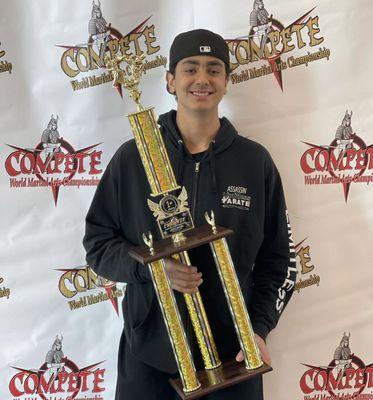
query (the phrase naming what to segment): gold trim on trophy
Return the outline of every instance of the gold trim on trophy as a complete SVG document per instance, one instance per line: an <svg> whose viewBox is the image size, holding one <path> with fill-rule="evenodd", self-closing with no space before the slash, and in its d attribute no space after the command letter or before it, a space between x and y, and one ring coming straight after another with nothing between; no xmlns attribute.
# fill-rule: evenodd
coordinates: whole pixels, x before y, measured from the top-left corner
<svg viewBox="0 0 373 400"><path fill-rule="evenodd" d="M138 111L141 111L143 108L140 102L141 92L138 87L140 82L141 75L142 75L144 70L144 66L145 54L139 56L135 55L125 55L118 57L110 58L107 54L105 57L105 65L108 70L112 72L114 77L113 86L115 87L119 84L123 85L129 92L130 97L134 100L137 105ZM129 76L126 76L125 71L118 66L124 61L128 64L129 72Z"/></svg>
<svg viewBox="0 0 373 400"><path fill-rule="evenodd" d="M225 238L221 238L210 243L210 245L218 271L234 324L241 348L243 352L246 369L255 369L263 365L263 361L261 359L259 350L256 343L253 331L241 290L230 253ZM213 211L210 217L206 211L205 216L207 222L212 226L213 234L217 233Z"/></svg>
<svg viewBox="0 0 373 400"><path fill-rule="evenodd" d="M220 366L221 364L212 333L199 291L195 294L188 294L184 293L184 297L194 330L201 353L205 368L208 370L214 369ZM178 254L175 254L171 257L187 265L192 266L187 252L184 251Z"/></svg>
<svg viewBox="0 0 373 400"><path fill-rule="evenodd" d="M144 69L144 64L145 54L138 56L132 55L110 58L107 54L105 58L106 67L113 73L114 79L113 86L122 85L129 91L130 97L137 103L138 112L129 114L128 116L145 171L152 191L152 196L157 196L180 188L177 184L164 144L155 116L153 107L145 109L140 102L141 92L139 88L140 79ZM127 63L131 74L127 77L125 73L120 67L120 63L124 61Z"/></svg>
<svg viewBox="0 0 373 400"><path fill-rule="evenodd" d="M149 269L152 277L159 302L163 315L171 342L177 364L183 384L183 390L186 392L190 392L198 389L201 385L197 378L196 372L184 330L183 331L181 320L177 309L175 297L165 270L164 260L162 259L149 264Z"/></svg>
<svg viewBox="0 0 373 400"><path fill-rule="evenodd" d="M151 188L152 196L158 196L180 188L176 181L164 144L159 128L157 124L154 112L154 108L147 108L139 112L129 114L128 116L145 171Z"/></svg>
<svg viewBox="0 0 373 400"><path fill-rule="evenodd" d="M149 231L147 236L144 232L142 235L143 240L145 243L149 248L150 254L153 255L155 254L155 251L153 247L153 237L151 233Z"/></svg>

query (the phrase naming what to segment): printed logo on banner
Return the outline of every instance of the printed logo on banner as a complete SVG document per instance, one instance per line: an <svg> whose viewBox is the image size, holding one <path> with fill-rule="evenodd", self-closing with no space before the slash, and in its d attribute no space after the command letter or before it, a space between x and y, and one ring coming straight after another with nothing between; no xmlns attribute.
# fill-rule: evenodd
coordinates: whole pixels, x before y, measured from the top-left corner
<svg viewBox="0 0 373 400"><path fill-rule="evenodd" d="M9 299L11 292L10 288L8 288L4 285L5 286L0 286L0 300L3 299ZM2 285L4 281L4 278L0 276L0 285Z"/></svg>
<svg viewBox="0 0 373 400"><path fill-rule="evenodd" d="M99 276L87 265L86 266L69 269L57 269L57 271L63 272L60 277L58 286L60 292L68 301L69 309L72 311L87 307L105 301L110 300L117 314L119 314L118 309L118 298L124 296L125 286L122 290L117 288L117 283L108 280ZM96 293L86 294L82 296L78 295L92 291L96 292L100 288L104 289Z"/></svg>
<svg viewBox="0 0 373 400"><path fill-rule="evenodd" d="M102 143L100 143L85 147L77 150L65 139L60 134L58 128L58 116L52 115L47 126L42 132L40 142L33 148L24 148L8 144L14 151L7 156L5 163L5 168L9 176L9 184L12 189L49 187L52 191L54 202L57 206L58 197L61 186L67 186L79 188L83 186L97 186L100 180L99 177L102 171L100 168L102 151L93 150Z"/></svg>
<svg viewBox="0 0 373 400"><path fill-rule="evenodd" d="M4 58L6 54L5 50L2 50L1 47L1 41L0 43L0 73L7 72L10 74L11 74L13 66L11 62L8 61Z"/></svg>
<svg viewBox="0 0 373 400"><path fill-rule="evenodd" d="M362 138L360 138L352 128L352 118L353 112L347 110L336 130L333 141L328 145L319 145L306 142L302 142L310 148L301 155L300 166L304 174L305 185L310 185L341 184L343 188L345 202L347 202L351 183L362 183L368 185L373 182L373 145L366 145Z"/></svg>
<svg viewBox="0 0 373 400"><path fill-rule="evenodd" d="M103 361L81 368L78 367L76 363L65 355L63 349L63 336L57 335L50 349L46 352L45 360L39 368L28 369L16 367L11 367L18 371L11 379L9 383L9 390L14 400L35 400L39 399L48 400L70 400L75 399L79 395L86 400L103 400L105 369L98 367Z"/></svg>
<svg viewBox="0 0 373 400"><path fill-rule="evenodd" d="M147 56L156 56L148 60L145 64L144 73L151 69L162 66L166 68L167 58L161 55L155 55L160 51L160 46L156 45L155 25L148 25L151 16L132 29L127 34L123 35L109 23L109 25L104 17L100 1L94 0L92 4L91 17L88 24L88 42L74 45L59 45L57 46L65 49L60 61L61 69L69 78L73 78L70 82L73 90L76 91L99 85L113 81L113 74L109 71L104 71L99 75L91 73L101 69L105 69L105 63L104 58L107 53L110 57L135 54L136 55L141 55L145 52ZM121 95L122 89L120 85L116 87ZM124 73L129 75L129 69Z"/></svg>
<svg viewBox="0 0 373 400"><path fill-rule="evenodd" d="M298 264L301 273L297 275L297 282L296 280L294 291L299 293L301 290L314 285L319 286L321 279L319 275L315 273L315 267L312 263L310 251L310 245L306 245L307 237L295 245L296 255L298 259Z"/></svg>
<svg viewBox="0 0 373 400"><path fill-rule="evenodd" d="M333 359L325 366L315 366L307 364L302 364L308 368L300 379L300 387L304 395L304 400L346 400L350 399L357 400L373 400L373 363L366 365L361 358L356 355L351 351L350 344L350 334L345 332L339 344L335 349Z"/></svg>
<svg viewBox="0 0 373 400"><path fill-rule="evenodd" d="M250 25L248 34L234 39L226 39L231 55L231 70L235 71L238 67L250 64L258 64L240 71L232 73L230 77L232 84L236 84L273 74L283 91L283 84L282 71L300 66L308 67L312 62L324 59L329 60L331 51L327 48L319 46L324 42L324 37L320 34L319 16L311 16L316 7L298 17L289 24L285 24L274 18L267 9L263 0L253 0L250 12ZM302 50L302 54L294 54L295 50ZM318 46L317 50L310 50ZM270 1L266 1L267 6Z"/></svg>

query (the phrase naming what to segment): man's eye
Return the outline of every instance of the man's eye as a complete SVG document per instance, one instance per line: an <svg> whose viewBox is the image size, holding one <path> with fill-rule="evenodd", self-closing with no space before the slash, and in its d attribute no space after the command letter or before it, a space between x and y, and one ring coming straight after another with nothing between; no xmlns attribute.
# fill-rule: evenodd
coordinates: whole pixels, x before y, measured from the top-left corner
<svg viewBox="0 0 373 400"><path fill-rule="evenodd" d="M192 68L188 69L186 69L185 72L188 73L192 73L196 70Z"/></svg>
<svg viewBox="0 0 373 400"><path fill-rule="evenodd" d="M220 73L220 71L218 70L210 70L210 74L216 75Z"/></svg>

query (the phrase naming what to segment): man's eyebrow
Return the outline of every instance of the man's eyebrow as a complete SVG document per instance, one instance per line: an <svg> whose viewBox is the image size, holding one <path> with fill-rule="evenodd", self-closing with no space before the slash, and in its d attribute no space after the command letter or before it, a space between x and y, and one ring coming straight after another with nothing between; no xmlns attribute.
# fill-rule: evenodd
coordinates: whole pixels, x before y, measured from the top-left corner
<svg viewBox="0 0 373 400"><path fill-rule="evenodd" d="M200 63L196 60L184 60L180 63L183 64L198 65L200 65Z"/></svg>
<svg viewBox="0 0 373 400"><path fill-rule="evenodd" d="M198 65L202 64L199 61L195 60L185 60L181 62L181 64ZM223 63L219 61L208 61L207 64L207 66L218 66L223 67Z"/></svg>
<svg viewBox="0 0 373 400"><path fill-rule="evenodd" d="M223 67L223 63L219 61L210 61L206 64L209 66L218 66Z"/></svg>

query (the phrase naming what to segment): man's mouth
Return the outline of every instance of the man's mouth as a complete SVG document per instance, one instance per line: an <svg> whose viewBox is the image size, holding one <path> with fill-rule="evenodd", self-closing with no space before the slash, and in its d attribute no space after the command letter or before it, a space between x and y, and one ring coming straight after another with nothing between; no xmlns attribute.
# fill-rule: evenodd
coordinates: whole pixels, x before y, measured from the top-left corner
<svg viewBox="0 0 373 400"><path fill-rule="evenodd" d="M200 97L204 97L208 96L212 94L212 92L208 91L191 91L191 93L195 96Z"/></svg>

